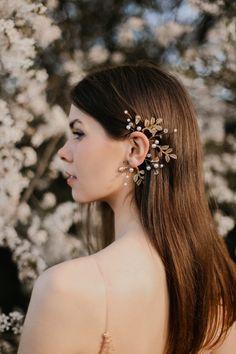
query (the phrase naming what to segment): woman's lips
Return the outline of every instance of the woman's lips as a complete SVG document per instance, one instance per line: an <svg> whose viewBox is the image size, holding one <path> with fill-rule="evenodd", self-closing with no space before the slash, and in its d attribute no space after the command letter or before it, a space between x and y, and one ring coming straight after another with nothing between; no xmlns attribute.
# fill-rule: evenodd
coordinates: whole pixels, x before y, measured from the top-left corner
<svg viewBox="0 0 236 354"><path fill-rule="evenodd" d="M67 177L67 183L70 185L72 185L75 181L77 178L78 177L74 177L76 176L69 174L71 173L66 172L65 173Z"/></svg>
<svg viewBox="0 0 236 354"><path fill-rule="evenodd" d="M74 176L69 176L67 179L67 184L71 185L78 179Z"/></svg>

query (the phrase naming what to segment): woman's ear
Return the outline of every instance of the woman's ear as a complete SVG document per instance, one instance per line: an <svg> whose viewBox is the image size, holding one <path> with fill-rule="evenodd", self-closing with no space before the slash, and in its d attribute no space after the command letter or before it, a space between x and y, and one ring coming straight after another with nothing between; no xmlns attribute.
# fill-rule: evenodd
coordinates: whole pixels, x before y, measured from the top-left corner
<svg viewBox="0 0 236 354"><path fill-rule="evenodd" d="M128 160L131 167L136 167L142 164L145 159L147 154L149 150L150 143L149 140L145 134L141 132L132 132L129 137L129 147L127 156L127 160Z"/></svg>

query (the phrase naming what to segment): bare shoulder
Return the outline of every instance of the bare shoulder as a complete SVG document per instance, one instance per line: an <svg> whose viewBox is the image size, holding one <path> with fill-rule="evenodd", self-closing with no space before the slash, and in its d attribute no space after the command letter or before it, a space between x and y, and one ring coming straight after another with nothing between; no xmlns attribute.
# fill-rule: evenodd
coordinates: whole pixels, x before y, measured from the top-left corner
<svg viewBox="0 0 236 354"><path fill-rule="evenodd" d="M82 257L62 262L51 267L44 271L36 281L43 286L47 286L48 288L67 293L67 294L76 295L79 290L80 294L84 291L87 296L90 289L92 295L94 292L94 287L98 279L98 275L96 271L96 266L91 256L84 256ZM90 285L93 284L93 286Z"/></svg>
<svg viewBox="0 0 236 354"><path fill-rule="evenodd" d="M98 277L95 266L92 261L90 256L74 260L63 262L48 269L42 273L35 283L32 293L22 332L18 354L27 354L31 353L38 354L51 353L66 354L83 352L83 348L90 342L92 337L98 336L95 331L103 325L103 317L101 311L105 310L97 305L103 295L101 284L99 284Z"/></svg>

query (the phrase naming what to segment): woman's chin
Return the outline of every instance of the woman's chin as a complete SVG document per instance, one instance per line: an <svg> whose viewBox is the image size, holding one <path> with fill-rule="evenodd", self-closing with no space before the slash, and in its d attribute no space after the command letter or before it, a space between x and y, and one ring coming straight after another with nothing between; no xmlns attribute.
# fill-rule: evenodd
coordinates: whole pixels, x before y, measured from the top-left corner
<svg viewBox="0 0 236 354"><path fill-rule="evenodd" d="M79 191L75 189L72 189L72 198L73 198L75 202L80 203L88 203L93 201L95 201L90 199L92 198L90 198L84 194Z"/></svg>

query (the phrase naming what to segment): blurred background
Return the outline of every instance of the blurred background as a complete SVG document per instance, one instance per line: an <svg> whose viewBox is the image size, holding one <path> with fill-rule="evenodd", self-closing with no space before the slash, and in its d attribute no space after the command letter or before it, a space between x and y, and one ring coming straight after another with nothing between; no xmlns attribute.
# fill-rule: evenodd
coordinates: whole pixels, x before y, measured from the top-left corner
<svg viewBox="0 0 236 354"><path fill-rule="evenodd" d="M68 114L70 103L68 99L70 88L91 69L110 64L132 63L144 59L159 63L180 77L192 96L197 113L204 153L204 167L206 187L210 207L219 232L224 239L231 257L236 261L236 75L236 2L229 0L139 0L135 1L121 0L70 0L31 1L27 0L1 0L0 5L0 161L0 354L16 353L22 325L35 279L47 268L62 261L88 254L86 246L86 234L83 223L84 217L83 211L73 202L70 189L63 178L61 162L55 153L66 139Z"/></svg>

